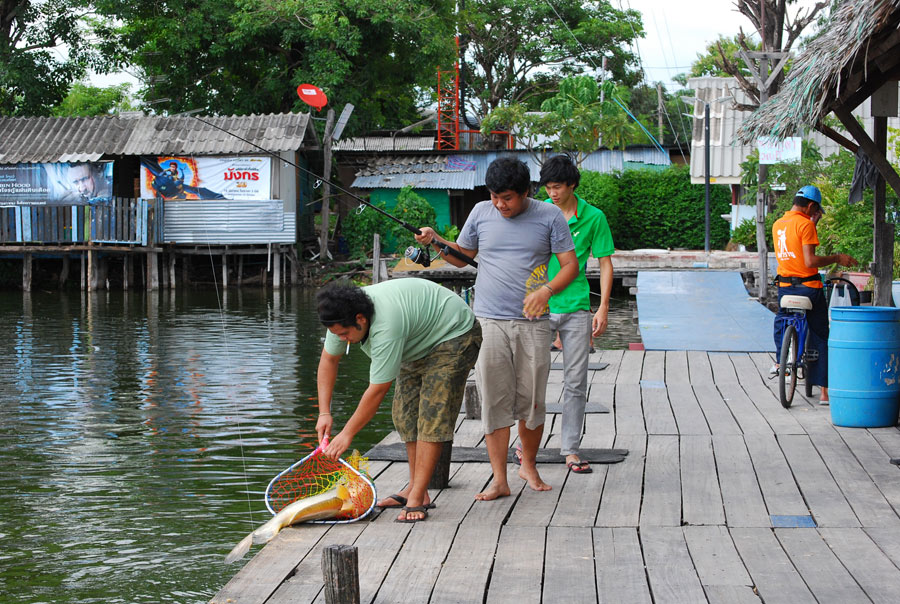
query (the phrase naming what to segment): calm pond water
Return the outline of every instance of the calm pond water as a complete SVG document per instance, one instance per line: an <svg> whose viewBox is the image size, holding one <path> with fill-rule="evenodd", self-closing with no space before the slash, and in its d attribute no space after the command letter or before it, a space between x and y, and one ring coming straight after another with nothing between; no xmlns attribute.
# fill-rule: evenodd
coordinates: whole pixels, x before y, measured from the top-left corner
<svg viewBox="0 0 900 604"><path fill-rule="evenodd" d="M313 290L294 289L280 292L262 291L127 293L41 293L0 292L0 539L0 599L5 603L206 603L240 568L223 565L223 557L239 539L269 517L263 501L264 488L275 474L306 454L315 446L316 395L315 374L324 331L315 319ZM349 416L367 383L368 358L353 349L342 365L333 408L338 425ZM627 299L614 299L609 332L596 346L621 349L637 339ZM389 405L385 405L353 445L363 452L391 430Z"/></svg>

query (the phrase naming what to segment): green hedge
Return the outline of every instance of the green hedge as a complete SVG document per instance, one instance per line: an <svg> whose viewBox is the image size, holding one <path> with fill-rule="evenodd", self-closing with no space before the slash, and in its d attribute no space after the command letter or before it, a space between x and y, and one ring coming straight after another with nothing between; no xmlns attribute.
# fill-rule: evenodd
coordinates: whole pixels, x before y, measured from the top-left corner
<svg viewBox="0 0 900 604"><path fill-rule="evenodd" d="M690 184L689 169L685 166L673 166L664 170L629 170L614 175L583 171L578 194L593 205L603 210L607 217L617 249L670 248L703 249L705 236L705 186ZM710 190L710 249L723 249L729 238L729 225L720 215L730 213L731 196L729 187L714 184Z"/></svg>

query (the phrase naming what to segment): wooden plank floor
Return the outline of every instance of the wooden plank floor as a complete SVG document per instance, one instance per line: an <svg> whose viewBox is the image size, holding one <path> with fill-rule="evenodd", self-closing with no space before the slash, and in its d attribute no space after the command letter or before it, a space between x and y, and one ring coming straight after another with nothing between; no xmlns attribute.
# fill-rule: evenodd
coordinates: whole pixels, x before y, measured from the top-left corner
<svg viewBox="0 0 900 604"><path fill-rule="evenodd" d="M394 524L395 509L349 525L291 527L258 552L211 601L218 604L260 604L322 602L321 551L328 544L355 544L358 548L362 602L514 602L711 603L900 602L900 470L888 460L900 456L900 431L896 428L866 429L834 428L827 409L797 393L792 409L783 409L778 402L776 381L767 378L772 356L761 353L598 351L590 361L610 363L605 370L591 372L589 400L610 407L611 413L586 415L584 446L628 448L631 454L621 464L595 465L592 475L569 474L562 463L539 466L552 491L537 493L527 488L510 465L512 496L491 502L476 502L472 497L492 479L488 463L454 463L451 469L451 487L431 495L437 506L426 523ZM405 463L372 462L371 470L382 495L401 489L409 476ZM479 421L459 418L456 444L484 447ZM547 447L559 446L558 417L548 413L544 437ZM548 386L548 403L561 397L562 371L554 370ZM393 433L384 442L397 442Z"/></svg>

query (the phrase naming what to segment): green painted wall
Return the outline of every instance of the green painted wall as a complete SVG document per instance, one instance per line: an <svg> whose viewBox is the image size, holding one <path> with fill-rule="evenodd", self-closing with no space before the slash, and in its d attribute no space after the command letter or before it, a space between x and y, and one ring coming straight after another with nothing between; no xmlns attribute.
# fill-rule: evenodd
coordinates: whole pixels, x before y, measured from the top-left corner
<svg viewBox="0 0 900 604"><path fill-rule="evenodd" d="M416 194L426 199L431 206L435 209L437 222L436 229L443 230L446 226L450 224L450 207L448 190L443 189L412 189ZM371 192L370 199L371 203L383 202L389 210L395 207L401 189L376 189Z"/></svg>

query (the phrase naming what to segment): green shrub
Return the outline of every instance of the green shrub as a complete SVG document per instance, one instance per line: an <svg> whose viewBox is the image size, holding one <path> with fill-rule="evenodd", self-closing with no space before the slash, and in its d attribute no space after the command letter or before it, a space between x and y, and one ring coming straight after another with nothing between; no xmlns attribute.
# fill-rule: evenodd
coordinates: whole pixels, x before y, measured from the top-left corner
<svg viewBox="0 0 900 604"><path fill-rule="evenodd" d="M581 178L577 193L590 204L602 210L606 217L613 235L614 242L618 245L616 234L622 231L621 223L619 177L613 174L586 171L581 173Z"/></svg>
<svg viewBox="0 0 900 604"><path fill-rule="evenodd" d="M391 214L415 227L436 224L436 212L433 206L423 197L413 192L412 187L405 187L399 192L396 206L391 210ZM417 244L414 238L414 234L398 223L392 222L391 229L394 241L393 253L403 253L408 246Z"/></svg>
<svg viewBox="0 0 900 604"><path fill-rule="evenodd" d="M733 230L731 240L734 244L744 245L747 250L752 251L756 251L757 247L756 228L756 222L754 219L746 218Z"/></svg>
<svg viewBox="0 0 900 604"><path fill-rule="evenodd" d="M612 232L617 248L624 249L655 248L672 248L703 249L705 236L705 186L691 184L688 166L674 166L662 171L639 170L628 170L619 175L620 207L619 232ZM730 192L727 187L713 186L710 191L710 249L723 249L729 238L729 225L720 215L730 212Z"/></svg>
<svg viewBox="0 0 900 604"><path fill-rule="evenodd" d="M374 209L363 205L359 211L355 210L349 213L343 223L342 232L348 246L350 258L364 258L371 254L373 243L373 234L378 233L384 234L388 232L393 221L384 216ZM385 209L384 203L372 204L379 208ZM383 236L381 246L384 252L386 243Z"/></svg>

